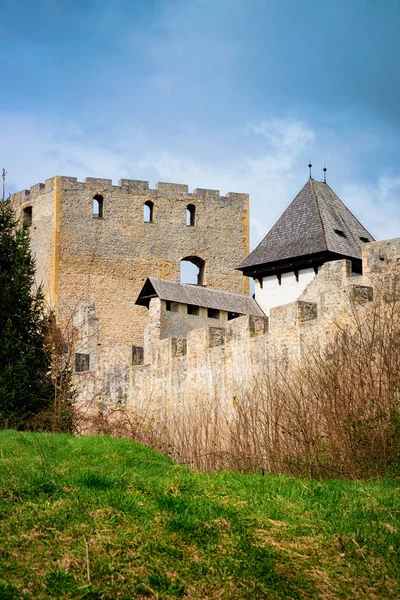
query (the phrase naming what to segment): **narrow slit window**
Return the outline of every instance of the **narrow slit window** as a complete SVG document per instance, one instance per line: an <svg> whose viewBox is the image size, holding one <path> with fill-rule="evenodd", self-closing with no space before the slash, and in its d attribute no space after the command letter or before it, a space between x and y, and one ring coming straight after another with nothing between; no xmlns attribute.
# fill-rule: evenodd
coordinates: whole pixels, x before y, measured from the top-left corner
<svg viewBox="0 0 400 600"><path fill-rule="evenodd" d="M103 218L103 196L99 194L96 194L93 198L93 217L99 218Z"/></svg>
<svg viewBox="0 0 400 600"><path fill-rule="evenodd" d="M144 222L147 223L153 222L154 212L154 206L153 202L149 201L146 201L144 205Z"/></svg>
<svg viewBox="0 0 400 600"><path fill-rule="evenodd" d="M136 346L132 346L132 365L134 366L143 365L144 361L144 348L142 347Z"/></svg>
<svg viewBox="0 0 400 600"><path fill-rule="evenodd" d="M23 222L29 226L33 225L32 224L32 208L33 207L29 206L23 209Z"/></svg>
<svg viewBox="0 0 400 600"><path fill-rule="evenodd" d="M189 226L194 226L195 224L195 215L196 209L195 205L191 204L190 203L187 207L186 212L186 225Z"/></svg>

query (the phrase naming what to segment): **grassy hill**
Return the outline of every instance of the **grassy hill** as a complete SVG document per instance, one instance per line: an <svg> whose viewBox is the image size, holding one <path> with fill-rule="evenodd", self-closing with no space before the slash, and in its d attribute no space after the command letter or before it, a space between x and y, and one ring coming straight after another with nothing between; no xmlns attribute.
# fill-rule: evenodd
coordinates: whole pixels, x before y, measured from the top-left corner
<svg viewBox="0 0 400 600"><path fill-rule="evenodd" d="M75 438L67 435L34 434L0 431L0 600L15 598L222 598L400 598L399 540L400 514L400 481L387 479L368 482L308 481L279 476L242 475L226 472L207 474L192 472L147 448L129 441L100 437Z"/></svg>

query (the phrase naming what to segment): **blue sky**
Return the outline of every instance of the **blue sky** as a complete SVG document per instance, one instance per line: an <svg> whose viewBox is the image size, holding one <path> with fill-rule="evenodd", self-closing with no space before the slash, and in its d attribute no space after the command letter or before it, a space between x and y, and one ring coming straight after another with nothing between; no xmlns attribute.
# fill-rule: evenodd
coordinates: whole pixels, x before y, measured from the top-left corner
<svg viewBox="0 0 400 600"><path fill-rule="evenodd" d="M311 156L314 177L321 177L324 161L328 168L328 182L378 239L400 236L400 44L399 40L400 8L399 0L335 0L331 3L309 0L1 0L0 94L1 163L8 169L8 192L13 192L58 174L76 176L81 180L88 176L141 179L186 183L190 186L251 193L251 245L258 243L308 177L307 164Z"/></svg>

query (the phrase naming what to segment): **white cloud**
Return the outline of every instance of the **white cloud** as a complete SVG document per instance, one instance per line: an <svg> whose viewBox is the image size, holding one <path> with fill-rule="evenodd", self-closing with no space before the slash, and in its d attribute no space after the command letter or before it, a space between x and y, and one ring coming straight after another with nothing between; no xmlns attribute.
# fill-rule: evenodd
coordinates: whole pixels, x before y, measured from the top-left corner
<svg viewBox="0 0 400 600"><path fill-rule="evenodd" d="M395 177L383 174L374 185L366 185L363 181L345 183L340 189L342 198L346 199L346 203L353 211L362 223L371 223L371 233L377 239L390 239L400 236L400 177Z"/></svg>
<svg viewBox="0 0 400 600"><path fill-rule="evenodd" d="M303 153L314 144L315 132L304 123L285 119L281 120L275 119L257 124L248 125L245 129L246 137L252 138L261 134L263 138L263 144L257 151L254 147L254 156L238 154L235 158L215 164L197 161L167 152L153 153L140 161L139 166L145 168L154 167L162 180L186 182L191 188L200 187L207 187L220 190L224 194L229 191L250 193L251 202L251 238L253 247L258 243L279 216L300 186L304 183L307 173L302 162Z"/></svg>
<svg viewBox="0 0 400 600"><path fill-rule="evenodd" d="M262 121L258 123L249 125L247 128L248 132L263 136L267 139L271 146L283 152L286 150L291 153L315 141L315 133L306 123L288 119L272 119Z"/></svg>
<svg viewBox="0 0 400 600"><path fill-rule="evenodd" d="M223 195L229 191L250 193L251 202L251 238L253 248L266 233L307 179L308 175L307 164L309 155L320 154L318 132L304 122L285 119L274 119L252 124L235 133L235 139L242 140L242 144L233 144L222 135L211 139L206 135L200 138L198 133L186 137L160 138L129 130L121 131L119 124L111 133L102 123L98 123L94 134L88 135L79 123L47 120L28 115L0 113L2 124L2 148L4 152L2 163L8 172L8 192L14 192L56 175L76 176L80 181L89 176L111 178L115 183L121 178L150 179L151 186L157 181L169 181L188 184L190 189L198 187L219 189ZM371 184L356 175L356 160L335 187L339 195L377 239L400 236L400 175L382 173ZM341 145L332 143L330 147L331 157L339 162L342 151ZM209 157L206 148L218 149Z"/></svg>

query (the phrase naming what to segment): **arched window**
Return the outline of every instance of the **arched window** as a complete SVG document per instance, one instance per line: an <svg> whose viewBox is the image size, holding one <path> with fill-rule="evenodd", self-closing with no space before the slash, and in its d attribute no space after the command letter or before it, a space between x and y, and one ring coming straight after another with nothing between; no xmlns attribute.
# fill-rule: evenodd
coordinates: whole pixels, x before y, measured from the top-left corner
<svg viewBox="0 0 400 600"><path fill-rule="evenodd" d="M149 223L149 222L153 222L154 206L153 202L151 201L146 201L144 205L144 222Z"/></svg>
<svg viewBox="0 0 400 600"><path fill-rule="evenodd" d="M32 225L32 206L28 206L23 209L23 222L30 226Z"/></svg>
<svg viewBox="0 0 400 600"><path fill-rule="evenodd" d="M189 226L194 226L195 224L195 213L196 209L195 205L191 204L190 203L187 207L186 212L186 225Z"/></svg>
<svg viewBox="0 0 400 600"><path fill-rule="evenodd" d="M180 265L180 282L183 283L190 284L203 285L204 281L205 261L199 257L193 256L187 256L181 260Z"/></svg>
<svg viewBox="0 0 400 600"><path fill-rule="evenodd" d="M92 213L94 217L101 218L103 217L103 196L99 194L96 194L93 198L93 213Z"/></svg>

